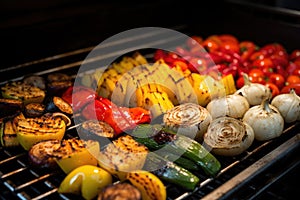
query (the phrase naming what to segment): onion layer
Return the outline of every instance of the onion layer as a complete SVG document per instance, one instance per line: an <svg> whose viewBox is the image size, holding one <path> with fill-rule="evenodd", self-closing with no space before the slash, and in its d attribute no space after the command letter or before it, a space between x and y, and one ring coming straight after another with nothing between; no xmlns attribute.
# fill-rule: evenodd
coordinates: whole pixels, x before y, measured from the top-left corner
<svg viewBox="0 0 300 200"><path fill-rule="evenodd" d="M287 94L281 94L274 97L271 103L271 105L275 106L277 108L284 119L286 123L292 123L300 119L300 97L296 94L294 90L291 90L291 92Z"/></svg>
<svg viewBox="0 0 300 200"><path fill-rule="evenodd" d="M239 155L251 146L254 140L254 132L252 128L248 124L234 118L228 117L219 117L221 118L214 119L209 126L207 131L204 135L204 142L211 150L213 154L225 156L232 156Z"/></svg>
<svg viewBox="0 0 300 200"><path fill-rule="evenodd" d="M203 139L203 134L206 132L209 125L212 120L212 118L210 114L207 110L207 109L197 104L191 103L186 103L176 106L169 110L164 114L163 121L166 127L178 133L186 136L196 140L197 141L202 141Z"/></svg>
<svg viewBox="0 0 300 200"><path fill-rule="evenodd" d="M206 106L207 109L210 113L213 119L220 117L226 116L236 118L242 118L244 114L249 108L250 106L246 98L242 96L238 95L227 95L226 97L222 97L214 99L208 103L207 108Z"/></svg>

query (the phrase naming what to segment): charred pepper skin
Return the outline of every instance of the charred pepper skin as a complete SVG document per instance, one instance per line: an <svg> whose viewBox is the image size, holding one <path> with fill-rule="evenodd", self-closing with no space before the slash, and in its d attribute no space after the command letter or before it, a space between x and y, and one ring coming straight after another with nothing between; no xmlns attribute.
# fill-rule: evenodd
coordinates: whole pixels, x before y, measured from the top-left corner
<svg viewBox="0 0 300 200"><path fill-rule="evenodd" d="M129 108L125 107L121 107L116 105L108 99L100 96L96 94L93 90L87 87L83 86L73 86L66 90L62 95L62 99L69 103L72 106L74 113L82 112L81 113L85 120L91 120L96 119L100 121L104 121L110 125L111 125L115 132L116 136L124 132L125 131L133 129L136 125L144 123L150 123L151 119L150 111L139 107Z"/></svg>
<svg viewBox="0 0 300 200"><path fill-rule="evenodd" d="M201 167L206 174L212 176L216 176L221 169L221 165L219 161L206 149L200 144L194 140L185 136L177 134L167 129L161 125L157 124L153 125L149 124L143 124L138 126L130 133L134 136L137 141L145 145L151 150L157 150L162 148L166 151L189 159L194 162Z"/></svg>

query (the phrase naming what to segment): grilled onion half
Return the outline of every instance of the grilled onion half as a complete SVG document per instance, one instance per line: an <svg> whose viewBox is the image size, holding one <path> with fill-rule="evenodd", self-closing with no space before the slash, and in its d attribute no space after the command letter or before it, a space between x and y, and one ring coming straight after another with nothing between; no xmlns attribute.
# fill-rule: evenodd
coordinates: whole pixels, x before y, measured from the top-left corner
<svg viewBox="0 0 300 200"><path fill-rule="evenodd" d="M228 117L220 117L212 121L208 128L206 133L204 135L204 142L212 152L213 154L225 156L235 156L240 154L250 147L254 140L254 132L252 128L248 124L234 118Z"/></svg>
<svg viewBox="0 0 300 200"><path fill-rule="evenodd" d="M207 109L197 104L191 103L185 103L174 107L166 112L163 117L163 122L166 127L180 134L182 134L186 136L196 140L197 141L202 141L203 139L203 134L206 132L209 125L212 120L212 118L210 114Z"/></svg>

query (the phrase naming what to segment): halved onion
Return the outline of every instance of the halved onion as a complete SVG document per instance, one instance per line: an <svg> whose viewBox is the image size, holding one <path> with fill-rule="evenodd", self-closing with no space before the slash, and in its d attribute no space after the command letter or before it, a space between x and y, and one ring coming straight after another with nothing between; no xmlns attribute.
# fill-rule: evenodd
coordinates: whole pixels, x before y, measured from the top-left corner
<svg viewBox="0 0 300 200"><path fill-rule="evenodd" d="M182 134L186 136L196 140L197 141L202 141L203 139L203 134L206 132L209 125L212 120L212 118L210 114L207 109L197 104L191 103L185 103L174 107L166 112L163 117L163 122L166 127L180 134Z"/></svg>
<svg viewBox="0 0 300 200"><path fill-rule="evenodd" d="M234 156L238 155L242 153L251 146L254 140L254 132L252 128L248 124L241 121L237 119L229 117L221 117L213 120L210 124L207 131L204 135L204 142L212 153L217 155L228 156Z"/></svg>

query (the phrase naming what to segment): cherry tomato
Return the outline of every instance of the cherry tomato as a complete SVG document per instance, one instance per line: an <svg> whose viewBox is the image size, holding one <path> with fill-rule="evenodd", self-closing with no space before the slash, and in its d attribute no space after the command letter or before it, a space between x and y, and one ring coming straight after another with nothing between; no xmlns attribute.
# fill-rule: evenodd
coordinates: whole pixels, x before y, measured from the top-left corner
<svg viewBox="0 0 300 200"><path fill-rule="evenodd" d="M188 69L192 72L201 73L206 70L207 70L207 65L206 60L201 58L194 57L190 59L188 65Z"/></svg>
<svg viewBox="0 0 300 200"><path fill-rule="evenodd" d="M249 76L249 78L250 82L255 83L265 84L266 82L264 78L262 77L255 77Z"/></svg>
<svg viewBox="0 0 300 200"><path fill-rule="evenodd" d="M239 89L243 87L244 85L244 77L243 76L239 76L239 77L236 82L236 87Z"/></svg>
<svg viewBox="0 0 300 200"><path fill-rule="evenodd" d="M270 58L273 63L274 66L280 65L284 67L284 69L287 65L288 67L289 62L288 57L284 57L279 55L273 54L275 55L271 55Z"/></svg>
<svg viewBox="0 0 300 200"><path fill-rule="evenodd" d="M265 67L260 68L264 75L264 76L268 77L272 74L274 73L274 69L273 68L268 66L263 66Z"/></svg>
<svg viewBox="0 0 300 200"><path fill-rule="evenodd" d="M256 47L256 46L253 42L249 41L243 41L239 43L239 46L241 54L241 58L243 61L247 61L254 52Z"/></svg>
<svg viewBox="0 0 300 200"><path fill-rule="evenodd" d="M231 74L232 74L232 75L235 79L237 75L237 71L238 67L235 65L231 65L229 66L223 70L221 71L223 72L221 72L223 76L225 76Z"/></svg>
<svg viewBox="0 0 300 200"><path fill-rule="evenodd" d="M223 42L229 42L237 44L239 43L237 38L234 36L230 34L220 34L222 35L218 35L218 36L222 43Z"/></svg>
<svg viewBox="0 0 300 200"><path fill-rule="evenodd" d="M266 51L268 56L269 55L276 53L274 52L282 51L286 51L284 47L282 47L284 46L278 43L272 43L270 44L265 45L259 50L264 51Z"/></svg>
<svg viewBox="0 0 300 200"><path fill-rule="evenodd" d="M258 51L255 52L251 55L249 59L250 59L250 61L260 60L265 58L266 56L262 53L264 52Z"/></svg>
<svg viewBox="0 0 300 200"><path fill-rule="evenodd" d="M192 48L197 47L201 45L203 41L202 37L194 35L195 36L192 36L188 38L186 43L189 48L192 49Z"/></svg>
<svg viewBox="0 0 300 200"><path fill-rule="evenodd" d="M265 84L264 76L263 72L259 69L258 68L254 68L250 70L248 74L249 80L254 83L258 83Z"/></svg>
<svg viewBox="0 0 300 200"><path fill-rule="evenodd" d="M296 69L300 68L300 65L299 67L293 62L289 62L289 65L285 68L287 69L285 69L288 74L288 75L292 75Z"/></svg>
<svg viewBox="0 0 300 200"><path fill-rule="evenodd" d="M296 58L298 59L294 60L294 62L299 68L300 66L300 58Z"/></svg>
<svg viewBox="0 0 300 200"><path fill-rule="evenodd" d="M248 74L250 70L250 68L247 64L246 66L244 62L243 64L238 67L237 71L237 75L239 76L243 76L243 72L244 73Z"/></svg>
<svg viewBox="0 0 300 200"><path fill-rule="evenodd" d="M217 35L214 35L210 36L203 41L202 45L208 52L212 52L218 50L221 44L221 41Z"/></svg>
<svg viewBox="0 0 300 200"><path fill-rule="evenodd" d="M293 50L289 57L290 60L293 61L297 59L298 58L300 58L300 49L296 49L294 50Z"/></svg>
<svg viewBox="0 0 300 200"><path fill-rule="evenodd" d="M262 58L264 59L256 60L251 64L255 67L261 68L267 66L273 68L274 66L274 65L271 59L269 58Z"/></svg>
<svg viewBox="0 0 300 200"><path fill-rule="evenodd" d="M251 77L255 77L254 78L260 77L264 77L264 74L262 70L258 68L254 68L250 70L248 74L250 78Z"/></svg>
<svg viewBox="0 0 300 200"><path fill-rule="evenodd" d="M270 75L269 78L269 82L274 84L280 89L284 86L285 82L285 78L280 74L276 73L274 73Z"/></svg>
<svg viewBox="0 0 300 200"><path fill-rule="evenodd" d="M225 41L227 42L222 42L220 46L220 51L232 54L235 53L239 53L240 51L240 49L238 43L236 43L229 41Z"/></svg>
<svg viewBox="0 0 300 200"><path fill-rule="evenodd" d="M293 75L298 75L296 76L300 77L300 68L298 68L293 71Z"/></svg>
<svg viewBox="0 0 300 200"><path fill-rule="evenodd" d="M254 83L258 83L265 84L264 75L262 71L263 70L261 70L257 68L254 68L250 70L248 74L249 80Z"/></svg>
<svg viewBox="0 0 300 200"><path fill-rule="evenodd" d="M299 94L300 96L300 83L293 83L295 84L291 84L284 87L280 90L280 93L290 93L290 90L293 89L294 89L294 90L298 96Z"/></svg>
<svg viewBox="0 0 300 200"><path fill-rule="evenodd" d="M278 96L276 95L280 94L280 91L278 87L276 87L278 86L272 83L268 82L264 85L266 86L271 90L272 96L273 97Z"/></svg>
<svg viewBox="0 0 300 200"><path fill-rule="evenodd" d="M289 85L293 84L300 83L300 77L296 75L289 75L286 80L286 85Z"/></svg>
<svg viewBox="0 0 300 200"><path fill-rule="evenodd" d="M287 72L283 66L279 65L275 66L274 72L280 74L285 78L287 78L289 74Z"/></svg>

